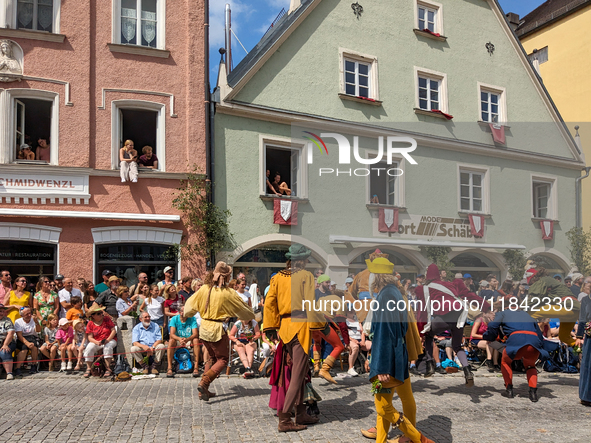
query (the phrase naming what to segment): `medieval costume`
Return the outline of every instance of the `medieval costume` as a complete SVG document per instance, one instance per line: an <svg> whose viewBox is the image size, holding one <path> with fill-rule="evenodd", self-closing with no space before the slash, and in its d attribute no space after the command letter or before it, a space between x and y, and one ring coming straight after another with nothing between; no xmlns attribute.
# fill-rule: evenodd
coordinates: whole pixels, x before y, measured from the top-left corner
<svg viewBox="0 0 591 443"><path fill-rule="evenodd" d="M526 271L525 276L530 286L528 292L528 306L538 308L534 311L532 310L530 314L536 320L549 317L560 319L559 337L561 341L565 343L569 346L573 346L575 342L571 335L571 333L578 319L581 305L577 298L566 285L551 277L546 275L543 269L538 270L534 268L531 268ZM561 305L556 304L561 299Z"/></svg>
<svg viewBox="0 0 591 443"><path fill-rule="evenodd" d="M318 422L318 418L309 416L306 412L304 401L306 382L306 377L309 367L309 352L312 340L311 329L323 330L326 326L323 317L313 311L315 283L313 275L303 268L312 252L301 245L293 244L286 255L288 262L287 268L273 277L264 305L264 332L277 331L282 343L283 354L288 354L291 361L291 377L289 385L285 393L282 410L277 411L279 419L278 431L282 432L297 431L306 429L306 424L312 424ZM296 423L291 422L290 415L294 405L296 409ZM282 364L280 371L284 371L287 365L286 356L281 358ZM284 378L280 373L276 378L279 383L283 383Z"/></svg>
<svg viewBox="0 0 591 443"><path fill-rule="evenodd" d="M228 336L223 326L224 319L231 317L236 317L246 321L254 320L254 311L246 305L234 290L228 288L227 283L231 278L232 268L223 262L218 262L213 273L212 283L203 285L185 304L185 317L192 317L199 313L202 319L199 331L199 338L208 351L211 360L207 365L208 369L203 375L198 387L200 400L208 401L211 395L208 390L209 386L228 365L230 349Z"/></svg>
<svg viewBox="0 0 591 443"><path fill-rule="evenodd" d="M495 341L500 334L506 337L506 346L502 355L501 370L504 380L506 389L504 396L513 398L512 370L511 363L515 360L522 360L525 368L529 387L529 397L532 402L537 402L537 371L535 364L538 358L547 359L549 354L543 349L543 335L537 323L528 313L518 310L505 310L497 313L493 322L489 322L487 331L483 334L483 338L488 341Z"/></svg>
<svg viewBox="0 0 591 443"><path fill-rule="evenodd" d="M369 301L375 298L377 294L373 293L370 293L370 286L372 278L370 271L367 268L357 274L348 290L349 298L352 301L359 300L365 303L360 304L358 302L355 306L360 306L362 309L356 309L356 313L358 320L362 323L364 322L369 310ZM389 254L382 253L378 248L374 252L369 255L369 262L370 262L380 257L388 259Z"/></svg>
<svg viewBox="0 0 591 443"><path fill-rule="evenodd" d="M581 302L581 308L579 316L579 321L576 335L578 344L580 345L580 341L584 339L582 351L582 358L580 370L579 387L579 396L582 404L586 406L591 406L591 296L586 295Z"/></svg>
<svg viewBox="0 0 591 443"><path fill-rule="evenodd" d="M373 314L371 332L373 336L369 375L375 395L375 404L378 415L377 434L376 439L378 443L385 443L390 426L397 427L414 443L423 443L432 442L418 431L408 418L396 410L392 404L393 394L393 388L401 388L396 391L403 402L415 403L410 384L408 365L408 352L405 339L408 328L408 314L406 309L398 309L404 299L396 284L397 280L392 274L394 265L386 259L380 257L368 263L368 268L372 274L376 274L375 284L371 287L380 290L377 297L378 309Z"/></svg>
<svg viewBox="0 0 591 443"><path fill-rule="evenodd" d="M433 355L433 344L434 336L438 335L447 330L451 332L452 340L452 347L462 365L466 381L466 386L470 387L474 386L473 375L466 354L462 346L463 338L463 330L468 314L465 301L474 300L481 304L483 299L469 292L463 282L459 279L454 282L445 282L440 279L440 273L437 265L432 264L428 267L426 278L427 284L416 288L417 302L417 318L421 332L425 337L425 345L427 369L424 377L431 377L435 371L435 367Z"/></svg>

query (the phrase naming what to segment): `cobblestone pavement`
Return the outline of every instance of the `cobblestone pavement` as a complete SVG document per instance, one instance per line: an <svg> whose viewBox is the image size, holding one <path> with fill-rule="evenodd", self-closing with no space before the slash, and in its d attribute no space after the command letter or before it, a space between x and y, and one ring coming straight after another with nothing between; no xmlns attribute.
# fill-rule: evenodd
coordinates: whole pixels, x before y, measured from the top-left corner
<svg viewBox="0 0 591 443"><path fill-rule="evenodd" d="M12 381L0 380L1 417L0 426L0 442L293 442L370 442L360 435L359 429L374 424L376 416L367 376L340 379L337 386L315 379L314 384L323 400L320 404L321 422L302 432L281 434L277 433L277 419L267 406L270 392L267 379L245 380L236 376L224 377L215 381L211 388L219 395L208 403L198 401L197 380L186 376L173 379L161 378L114 383L97 379L85 380L81 376L51 373L38 375ZM499 376L476 376L476 387L469 390L463 387L463 379L456 374L412 379L417 404L418 428L437 443L564 442L590 443L591 439L591 409L583 407L578 400L578 376L541 374L539 384L540 401L536 404L530 402L527 396L527 385L524 376L516 376L514 383L517 397L511 401L500 396L504 384Z"/></svg>

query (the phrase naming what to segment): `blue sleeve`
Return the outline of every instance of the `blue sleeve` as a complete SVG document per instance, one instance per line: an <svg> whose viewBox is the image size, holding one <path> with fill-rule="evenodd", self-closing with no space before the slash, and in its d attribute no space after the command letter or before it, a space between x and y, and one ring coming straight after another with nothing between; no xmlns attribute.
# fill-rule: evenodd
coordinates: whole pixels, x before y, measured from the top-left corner
<svg viewBox="0 0 591 443"><path fill-rule="evenodd" d="M136 342L139 342L139 331L137 326L133 328L132 333L132 344Z"/></svg>
<svg viewBox="0 0 591 443"><path fill-rule="evenodd" d="M159 340L162 340L162 336L160 326L159 327L156 323L155 325L156 326L155 337L155 342Z"/></svg>

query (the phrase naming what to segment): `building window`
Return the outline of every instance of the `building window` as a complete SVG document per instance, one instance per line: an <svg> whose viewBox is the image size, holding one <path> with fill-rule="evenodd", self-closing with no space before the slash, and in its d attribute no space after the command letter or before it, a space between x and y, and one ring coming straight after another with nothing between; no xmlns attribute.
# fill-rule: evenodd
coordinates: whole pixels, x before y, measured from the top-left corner
<svg viewBox="0 0 591 443"><path fill-rule="evenodd" d="M546 63L548 60L548 46L545 47L529 54L528 57L531 62L537 61L540 64Z"/></svg>
<svg viewBox="0 0 591 443"><path fill-rule="evenodd" d="M302 157L301 149L297 148L285 147L270 145L265 145L264 154L264 164L265 176L267 179L267 171L269 172L268 179L272 186L283 195L290 195L294 197L302 197L303 193L301 188L302 180L301 165ZM265 194L273 195L273 191L269 189L265 180ZM289 192L285 191L289 188Z"/></svg>
<svg viewBox="0 0 591 443"><path fill-rule="evenodd" d="M442 16L442 4L426 0L420 0L416 2L416 20L415 27L421 31L427 31L435 34L439 34L443 35Z"/></svg>
<svg viewBox="0 0 591 443"><path fill-rule="evenodd" d="M114 0L113 5L114 10L113 39L114 43L144 46L145 47L164 49L164 34L165 0Z"/></svg>
<svg viewBox="0 0 591 443"><path fill-rule="evenodd" d="M479 110L480 114L479 117L480 121L488 123L502 123L507 122L506 93L505 88L484 84L479 82L478 85Z"/></svg>
<svg viewBox="0 0 591 443"><path fill-rule="evenodd" d="M370 167L369 184L369 189L370 193L369 198L370 203L377 204L383 204L393 206L401 206L399 195L400 181L400 171L398 162L394 162L390 165L385 162L381 162Z"/></svg>
<svg viewBox="0 0 591 443"><path fill-rule="evenodd" d="M480 172L466 171L460 170L460 207L461 211L470 212L483 212L483 196L484 174Z"/></svg>
<svg viewBox="0 0 591 443"><path fill-rule="evenodd" d="M49 32L54 32L55 15L54 4L54 0L17 0L16 17L16 29L26 29ZM56 3L60 3L59 0L55 0Z"/></svg>
<svg viewBox="0 0 591 443"><path fill-rule="evenodd" d="M418 77L418 86L419 108L423 110L440 110L440 95L441 81L438 79L425 76L420 74Z"/></svg>
<svg viewBox="0 0 591 443"><path fill-rule="evenodd" d="M165 171L165 114L164 105L150 102L121 100L113 102L113 118L117 120L113 122L113 158L112 165L113 169L119 169L119 152L127 140L133 141L135 149L138 153L138 158L144 154L144 149L147 145L152 148L152 154L157 160L157 170ZM147 170L141 166L140 161L140 171Z"/></svg>
<svg viewBox="0 0 591 443"><path fill-rule="evenodd" d="M370 88L371 84L370 80L371 66L370 64L352 60L345 59L345 94L360 97L370 98Z"/></svg>
<svg viewBox="0 0 591 443"><path fill-rule="evenodd" d="M549 210L549 206L551 190L551 183L541 182L533 182L533 216L536 218L548 218Z"/></svg>

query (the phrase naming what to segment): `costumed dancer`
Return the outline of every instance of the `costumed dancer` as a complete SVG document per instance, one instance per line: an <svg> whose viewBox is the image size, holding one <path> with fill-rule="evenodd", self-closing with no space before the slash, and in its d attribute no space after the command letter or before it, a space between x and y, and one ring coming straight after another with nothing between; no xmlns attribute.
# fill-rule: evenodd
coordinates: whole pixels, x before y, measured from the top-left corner
<svg viewBox="0 0 591 443"><path fill-rule="evenodd" d="M433 355L433 337L447 330L451 332L452 340L452 348L461 363L464 373L467 387L472 387L474 383L474 377L468 362L466 354L462 346L463 338L463 329L468 315L468 311L465 300L474 300L481 304L483 299L470 292L459 278L454 282L445 282L441 280L439 269L436 264L432 264L427 268L426 284L416 288L417 301L417 318L421 332L425 337L425 346L427 370L424 376L429 377L435 373L435 365Z"/></svg>
<svg viewBox="0 0 591 443"><path fill-rule="evenodd" d="M348 290L349 298L352 301L358 300L362 301L366 300L368 301L361 304L361 309L356 309L357 316L360 323L364 322L369 310L369 303L377 294L370 293L370 286L373 279L370 272L367 268L357 274L354 279ZM378 248L374 252L369 255L369 262L370 262L380 257L388 259L389 254L382 253Z"/></svg>
<svg viewBox="0 0 591 443"><path fill-rule="evenodd" d="M199 337L209 354L210 361L206 363L207 370L203 375L198 387L200 400L208 401L212 396L208 389L210 385L228 365L230 347L228 335L223 326L224 320L230 317L236 317L248 321L255 319L253 310L244 303L234 290L228 288L227 283L231 278L232 268L225 263L220 261L216 265L214 272L207 277L204 284L186 303L184 311L186 317L193 317L199 312L202 318L199 330Z"/></svg>
<svg viewBox="0 0 591 443"><path fill-rule="evenodd" d="M547 274L544 268L537 269L532 267L527 269L524 276L527 280L529 286L528 295L528 305L533 306L537 304L538 309L535 311L531 311L530 315L536 320L549 317L560 319L559 336L560 341L564 342L569 346L574 346L576 340L570 335L579 317L581 305L578 300L567 286Z"/></svg>
<svg viewBox="0 0 591 443"><path fill-rule="evenodd" d="M581 402L584 406L591 407L591 295L587 295L582 299L576 336L576 345L582 348L582 358L580 370L579 389L579 395Z"/></svg>
<svg viewBox="0 0 591 443"><path fill-rule="evenodd" d="M398 310L399 302L405 301L397 286L397 279L392 274L394 265L385 258L378 258L368 264L368 269L376 276L371 289L378 291L377 301L378 309L373 312L371 331L373 336L369 378L372 382L372 391L375 395L375 404L378 415L377 436L375 440L379 443L385 443L390 425L401 430L408 439L414 443L434 443L429 439L421 434L404 414L397 411L392 404L394 387L402 401L414 402L409 376L408 363L408 353L405 340L408 327L408 314L406 309Z"/></svg>
<svg viewBox="0 0 591 443"><path fill-rule="evenodd" d="M293 244L286 255L287 261L286 268L273 277L264 303L264 332L268 335L277 330L282 345L277 349L275 358L281 362L280 366L274 370L279 371L273 377L274 383L284 383L284 373L288 368L288 356L291 361L291 378L282 405L277 405L277 414L279 418L278 431L283 432L298 431L306 429L305 425L317 423L319 419L307 414L304 402L307 375L309 370L309 352L312 340L311 329L324 329L326 325L324 318L313 311L315 285L314 276L304 268L312 251L301 245ZM291 412L295 405L296 411L295 424L291 419Z"/></svg>
<svg viewBox="0 0 591 443"><path fill-rule="evenodd" d="M506 346L502 354L501 369L506 389L502 396L514 398L511 363L515 360L522 360L526 372L529 388L529 397L532 402L537 402L537 371L535 364L538 358L544 360L549 357L543 346L543 335L536 321L526 312L519 310L504 310L497 313L493 322L488 323L488 329L483 335L484 340L491 342L495 341L499 335L507 337Z"/></svg>
<svg viewBox="0 0 591 443"><path fill-rule="evenodd" d="M314 331L312 334L313 339L314 375L318 375L333 384L337 384L330 374L330 369L333 368L337 358L341 355L345 348L338 335L337 329L341 331L346 345L349 343L348 331L345 323L346 315L342 310L337 312L332 312L331 300L335 300L340 308L344 305L343 298L333 294L330 289L330 277L324 274L318 277L317 282L320 286L315 291L315 296L317 303L318 311L323 313L327 322L326 327L321 331ZM323 339L332 346L333 349L330 354L320 366L321 354L321 344ZM345 325L343 329L339 323Z"/></svg>
<svg viewBox="0 0 591 443"><path fill-rule="evenodd" d="M400 275L396 273L396 284L407 306L408 326L405 337L406 344L409 362L417 360L419 356L423 353L423 348L414 312L408 302L408 298L404 289L400 282ZM410 421L412 425L416 427L416 405L409 377L403 385L394 388L402 403L403 414ZM376 427L366 430L362 429L361 432L364 437L372 439L377 439L377 429L384 426L383 418L378 414ZM402 436L397 439L390 440L389 443L405 443L410 441L407 436Z"/></svg>

